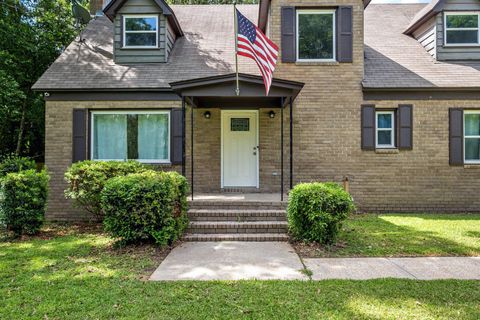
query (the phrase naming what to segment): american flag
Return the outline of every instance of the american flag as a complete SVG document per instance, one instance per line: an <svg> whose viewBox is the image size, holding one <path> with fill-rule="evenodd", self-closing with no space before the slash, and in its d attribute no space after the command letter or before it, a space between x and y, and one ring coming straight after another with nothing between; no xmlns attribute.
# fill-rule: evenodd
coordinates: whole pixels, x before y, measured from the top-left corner
<svg viewBox="0 0 480 320"><path fill-rule="evenodd" d="M238 42L237 47L237 55L245 56L254 60L259 68L263 78L266 90L266 96L268 94L272 81L274 71L278 55L278 46L265 36L260 29L251 22L236 9L237 19L237 37Z"/></svg>

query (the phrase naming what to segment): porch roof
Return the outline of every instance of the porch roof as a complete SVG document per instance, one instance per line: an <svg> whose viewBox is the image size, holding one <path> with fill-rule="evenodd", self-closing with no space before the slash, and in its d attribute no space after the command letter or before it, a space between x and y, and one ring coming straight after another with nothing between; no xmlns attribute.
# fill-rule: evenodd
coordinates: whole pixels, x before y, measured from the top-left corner
<svg viewBox="0 0 480 320"><path fill-rule="evenodd" d="M268 96L265 95L265 89L262 77L254 75L239 73L239 86L240 90L239 95L236 95L236 74L233 73L224 75L200 78L170 83L172 90L182 97L188 98L195 107L199 107L208 108L212 107L233 108L239 108L282 107L288 103L289 98L295 99L304 85L304 83L274 78Z"/></svg>

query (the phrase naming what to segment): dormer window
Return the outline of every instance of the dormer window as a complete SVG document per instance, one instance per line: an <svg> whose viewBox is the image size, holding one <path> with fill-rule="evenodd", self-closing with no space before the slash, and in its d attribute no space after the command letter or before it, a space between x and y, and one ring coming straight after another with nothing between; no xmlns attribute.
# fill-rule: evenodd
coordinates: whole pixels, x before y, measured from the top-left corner
<svg viewBox="0 0 480 320"><path fill-rule="evenodd" d="M297 13L296 19L297 23L296 28L297 32L296 37L297 41L296 46L296 53L297 61L335 61L335 45L336 41L335 36L335 10L314 10L306 9L304 10L297 10L296 15Z"/></svg>
<svg viewBox="0 0 480 320"><path fill-rule="evenodd" d="M124 28L123 35L123 48L158 48L158 16L154 15L123 15L123 24Z"/></svg>
<svg viewBox="0 0 480 320"><path fill-rule="evenodd" d="M465 12L447 12L444 14L445 36L445 45L449 46L467 46L480 45L479 32L479 24L480 15L479 13Z"/></svg>

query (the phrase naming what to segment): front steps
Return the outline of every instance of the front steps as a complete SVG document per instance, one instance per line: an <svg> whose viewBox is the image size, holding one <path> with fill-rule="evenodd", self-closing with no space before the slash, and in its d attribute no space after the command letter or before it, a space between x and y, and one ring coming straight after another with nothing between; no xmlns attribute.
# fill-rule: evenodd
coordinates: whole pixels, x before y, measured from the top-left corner
<svg viewBox="0 0 480 320"><path fill-rule="evenodd" d="M186 241L288 241L286 214L286 202L244 201L194 201L190 203L188 214L190 221L189 227L183 239Z"/></svg>

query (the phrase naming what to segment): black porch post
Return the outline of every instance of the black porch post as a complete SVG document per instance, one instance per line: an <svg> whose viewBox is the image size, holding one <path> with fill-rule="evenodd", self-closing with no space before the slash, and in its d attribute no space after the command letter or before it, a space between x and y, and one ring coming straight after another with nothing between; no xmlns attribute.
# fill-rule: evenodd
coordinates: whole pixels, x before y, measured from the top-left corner
<svg viewBox="0 0 480 320"><path fill-rule="evenodd" d="M193 202L194 196L194 105L193 100L194 99L190 98L191 102L191 198Z"/></svg>
<svg viewBox="0 0 480 320"><path fill-rule="evenodd" d="M186 137L186 130L185 126L186 118L186 114L185 97L182 97L182 175L185 176L186 174L186 167L185 169L186 161L186 154L185 156L186 148L186 143L185 145Z"/></svg>
<svg viewBox="0 0 480 320"><path fill-rule="evenodd" d="M290 170L290 175L289 173L290 179L290 191L293 187L293 99L294 98L290 97L289 109L290 115L289 124L290 128L289 129L290 139L289 143L290 147L290 153L289 157L290 165L289 164Z"/></svg>
<svg viewBox="0 0 480 320"><path fill-rule="evenodd" d="M284 116L283 111L284 99L282 96L281 103L281 137L280 141L281 147L281 201L283 201L284 197L284 154L283 156L284 150L284 141L283 143L284 138L283 135L284 131L283 126L284 126L283 122Z"/></svg>

